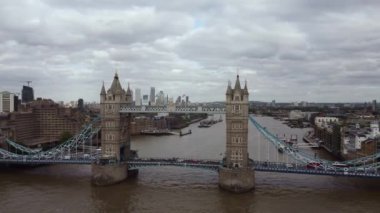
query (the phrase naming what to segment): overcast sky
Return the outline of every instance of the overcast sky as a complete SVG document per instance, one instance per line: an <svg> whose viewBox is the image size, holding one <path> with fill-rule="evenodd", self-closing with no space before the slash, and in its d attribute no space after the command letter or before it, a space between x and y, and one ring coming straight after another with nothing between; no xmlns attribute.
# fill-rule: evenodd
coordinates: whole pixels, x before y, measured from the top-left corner
<svg viewBox="0 0 380 213"><path fill-rule="evenodd" d="M31 80L37 97L43 97L66 101L82 98L86 101L98 101L103 80L108 88L117 69L124 88L130 82L132 89L141 88L143 94L148 94L150 85L156 87L156 92L161 90L173 97L184 94L189 95L191 101L208 101L223 100L228 79L234 82L238 68L242 81L247 80L251 100L268 101L304 101L331 102L368 101L380 98L380 1L320 0L276 0L218 1L202 0L181 1L137 0L101 0L97 1L83 0L32 0L26 1L0 0L0 91L20 92L24 81Z"/></svg>

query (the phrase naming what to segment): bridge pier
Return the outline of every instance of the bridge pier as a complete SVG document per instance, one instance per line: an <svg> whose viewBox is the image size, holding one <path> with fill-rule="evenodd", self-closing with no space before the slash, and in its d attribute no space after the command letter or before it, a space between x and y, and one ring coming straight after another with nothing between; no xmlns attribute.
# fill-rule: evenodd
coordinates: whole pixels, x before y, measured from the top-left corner
<svg viewBox="0 0 380 213"><path fill-rule="evenodd" d="M253 169L247 168L232 168L220 167L219 172L219 187L225 190L236 193L242 193L250 191L254 189L255 185L255 174Z"/></svg>
<svg viewBox="0 0 380 213"><path fill-rule="evenodd" d="M120 182L124 180L128 177L128 167L126 163L121 163L119 164L107 164L103 165L99 164L92 164L92 184L93 184L97 186L105 186L115 184Z"/></svg>

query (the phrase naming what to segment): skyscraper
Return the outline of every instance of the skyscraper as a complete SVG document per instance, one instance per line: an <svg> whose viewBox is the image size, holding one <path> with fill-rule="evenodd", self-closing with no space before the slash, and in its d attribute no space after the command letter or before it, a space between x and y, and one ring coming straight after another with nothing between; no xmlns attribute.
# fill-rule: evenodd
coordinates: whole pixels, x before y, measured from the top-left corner
<svg viewBox="0 0 380 213"><path fill-rule="evenodd" d="M143 95L142 104L142 105L146 106L149 105L149 96L147 95Z"/></svg>
<svg viewBox="0 0 380 213"><path fill-rule="evenodd" d="M160 91L157 96L156 105L162 106L163 104L164 106L165 99L165 95L163 91Z"/></svg>
<svg viewBox="0 0 380 213"><path fill-rule="evenodd" d="M142 105L141 96L141 89L137 88L135 90L135 104L136 106L140 106Z"/></svg>
<svg viewBox="0 0 380 213"><path fill-rule="evenodd" d="M24 84L22 91L22 103L28 103L34 100L34 91L32 87L28 86L25 86Z"/></svg>
<svg viewBox="0 0 380 213"><path fill-rule="evenodd" d="M374 100L372 101L372 105L371 109L372 107L372 112L376 112L377 108L377 102L378 101Z"/></svg>
<svg viewBox="0 0 380 213"><path fill-rule="evenodd" d="M0 112L13 112L15 109L15 96L14 94L7 91L3 91L5 92L0 92Z"/></svg>
<svg viewBox="0 0 380 213"><path fill-rule="evenodd" d="M178 96L175 103L177 104L175 105L180 105L181 103L181 96Z"/></svg>
<svg viewBox="0 0 380 213"><path fill-rule="evenodd" d="M78 105L77 106L79 110L83 111L84 109L84 102L82 98L81 98L79 99L78 100Z"/></svg>
<svg viewBox="0 0 380 213"><path fill-rule="evenodd" d="M164 103L162 104L167 105L169 102L169 98L167 94L165 99L164 97Z"/></svg>
<svg viewBox="0 0 380 213"><path fill-rule="evenodd" d="M149 102L150 100L150 105L155 105L155 87L151 87L150 93L150 97Z"/></svg>

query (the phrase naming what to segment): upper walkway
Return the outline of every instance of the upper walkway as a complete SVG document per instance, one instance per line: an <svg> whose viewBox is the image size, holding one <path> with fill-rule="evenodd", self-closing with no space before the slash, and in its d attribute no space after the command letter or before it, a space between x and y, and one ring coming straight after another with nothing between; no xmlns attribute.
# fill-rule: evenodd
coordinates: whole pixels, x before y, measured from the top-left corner
<svg viewBox="0 0 380 213"><path fill-rule="evenodd" d="M163 106L136 106L123 105L121 108L120 113L184 113L189 114L187 113L194 114L204 113L211 114L225 114L225 106L221 105L203 106L177 106L173 105Z"/></svg>

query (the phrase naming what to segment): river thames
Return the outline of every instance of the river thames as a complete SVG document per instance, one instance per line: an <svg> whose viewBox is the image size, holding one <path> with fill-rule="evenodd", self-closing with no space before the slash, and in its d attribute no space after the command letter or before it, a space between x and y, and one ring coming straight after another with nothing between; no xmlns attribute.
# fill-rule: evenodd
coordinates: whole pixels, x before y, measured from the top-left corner
<svg viewBox="0 0 380 213"><path fill-rule="evenodd" d="M380 206L380 180L338 177L318 176L256 172L256 190L243 194L232 194L219 189L217 172L196 169L169 167L142 168L137 178L129 179L119 184L107 187L96 187L91 185L91 167L80 165L57 165L23 169L7 169L1 168L0 179L0 212L307 212L379 212ZM196 123L189 127L193 134L182 137L176 135L156 137L152 136L140 136L132 138L132 148L137 150L140 158L159 157L171 157L201 159L221 159L225 149L225 123L221 122L209 128L198 128ZM277 150L259 135L254 126L249 124L249 152L251 158L256 159L274 161L293 161L282 154L278 154ZM269 117L256 117L258 121L269 130L280 135L297 135L300 143L306 129L291 129L280 122ZM326 158L332 158L321 149L317 155ZM309 148L305 148L305 152L312 152Z"/></svg>

